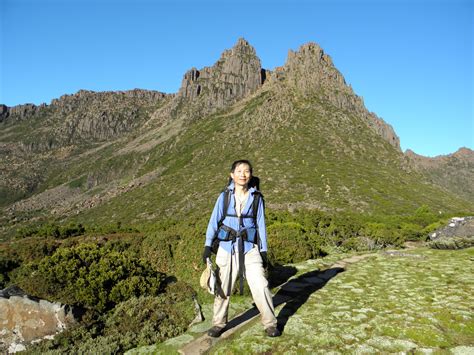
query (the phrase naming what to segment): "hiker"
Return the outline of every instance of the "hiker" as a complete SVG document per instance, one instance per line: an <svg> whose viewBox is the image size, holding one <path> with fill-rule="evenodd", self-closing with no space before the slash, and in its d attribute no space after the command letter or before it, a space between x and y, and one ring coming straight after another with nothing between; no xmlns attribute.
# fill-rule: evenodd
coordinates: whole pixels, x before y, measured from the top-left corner
<svg viewBox="0 0 474 355"><path fill-rule="evenodd" d="M227 323L227 319L230 295L237 278L240 274L240 293L243 289L243 275L247 281L255 303L261 315L261 320L267 335L271 337L279 336L272 297L264 271L267 265L267 245L263 198L257 188L249 182L256 180L252 176L252 164L246 160L237 160L232 165L228 186L219 196L214 208L207 228L206 239L202 260L206 263L213 250L213 243L218 243L218 247L215 260L218 268L218 278L220 282L219 292L216 293L214 304L212 326L208 331L208 335L212 337L219 337Z"/></svg>

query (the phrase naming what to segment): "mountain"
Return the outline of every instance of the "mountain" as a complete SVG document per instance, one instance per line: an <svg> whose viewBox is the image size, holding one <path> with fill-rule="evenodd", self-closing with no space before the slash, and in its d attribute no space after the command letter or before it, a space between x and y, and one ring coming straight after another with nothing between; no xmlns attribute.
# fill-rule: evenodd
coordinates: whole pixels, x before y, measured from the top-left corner
<svg viewBox="0 0 474 355"><path fill-rule="evenodd" d="M428 176L401 152L398 138L391 126L365 108L363 100L354 93L328 55L315 43L308 43L289 53L285 64L272 70L263 69L254 49L245 39L239 39L234 47L225 51L213 66L200 69L193 68L185 73L179 93L171 94L141 90L96 93L85 91L63 96L47 105L0 106L0 185L2 234L9 234L16 227L54 219L58 221L79 221L86 224L123 223L150 223L170 217L185 218L209 213L217 194L225 185L231 161L246 157L253 162L269 209L315 208L324 210L390 214L412 212L423 204L446 212L474 210L474 201L471 196L450 191Z"/></svg>
<svg viewBox="0 0 474 355"><path fill-rule="evenodd" d="M468 148L464 147L452 154L436 156L432 158L419 155L410 150L406 150L405 154L419 171L430 181L461 197L474 201L474 151Z"/></svg>

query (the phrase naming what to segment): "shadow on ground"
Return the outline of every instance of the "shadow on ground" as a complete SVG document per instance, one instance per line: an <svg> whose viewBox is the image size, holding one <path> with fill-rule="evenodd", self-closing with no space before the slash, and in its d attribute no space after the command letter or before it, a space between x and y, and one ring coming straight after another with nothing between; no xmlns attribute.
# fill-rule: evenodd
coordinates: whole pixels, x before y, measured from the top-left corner
<svg viewBox="0 0 474 355"><path fill-rule="evenodd" d="M305 273L296 278L289 281L282 285L273 298L273 302L275 307L280 305L286 303L277 316L278 323L278 327L282 333L289 318L307 301L311 294L325 286L328 281L345 269L337 267L321 271L317 270ZM244 313L228 322L223 331L223 333L251 319L259 314L258 310L255 306ZM276 269L275 274L280 276L273 278L269 275L270 281L275 283L282 280L286 280L296 273L296 269L291 267L282 267Z"/></svg>
<svg viewBox="0 0 474 355"><path fill-rule="evenodd" d="M275 307L283 303L286 303L277 315L278 326L279 330L283 333L285 327L290 317L296 313L299 308L303 305L314 292L324 287L327 282L339 273L344 271L345 269L338 267L320 271L316 270L301 275L297 278L290 281L283 286L276 294L273 299Z"/></svg>

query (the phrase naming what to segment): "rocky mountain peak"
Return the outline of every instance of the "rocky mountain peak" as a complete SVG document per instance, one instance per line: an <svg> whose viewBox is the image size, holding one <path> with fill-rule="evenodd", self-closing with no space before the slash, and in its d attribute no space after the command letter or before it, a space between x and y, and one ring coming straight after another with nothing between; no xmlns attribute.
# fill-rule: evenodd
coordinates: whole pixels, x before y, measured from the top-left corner
<svg viewBox="0 0 474 355"><path fill-rule="evenodd" d="M304 92L312 91L321 87L347 87L343 76L334 66L331 57L325 53L319 45L313 42L310 42L301 46L298 51L289 50L287 60L283 68L286 73L286 77L289 82L297 87Z"/></svg>
<svg viewBox="0 0 474 355"><path fill-rule="evenodd" d="M249 56L257 57L256 52L253 46L250 45L248 41L243 38L239 38L234 46L230 49L226 50L222 53L221 58L226 57L246 55L251 55Z"/></svg>
<svg viewBox="0 0 474 355"><path fill-rule="evenodd" d="M287 60L284 66L276 69L274 73L271 73L271 80L294 88L303 95L317 97L323 101L331 104L337 108L346 111L354 113L361 117L368 126L392 145L400 149L399 139L392 127L372 112L369 112L365 106L362 98L356 95L350 85L347 85L343 76L334 65L332 60L319 45L313 42L310 42L301 46L298 51L289 50Z"/></svg>
<svg viewBox="0 0 474 355"><path fill-rule="evenodd" d="M183 79L181 87L178 93L178 97L193 101L199 100L200 104L209 109L205 111L210 112L220 108L226 107L232 104L257 90L262 85L264 78L260 60L257 56L254 48L244 38L239 38L236 44L230 49L224 51L218 61L211 67L206 67L199 69L193 68L186 72Z"/></svg>

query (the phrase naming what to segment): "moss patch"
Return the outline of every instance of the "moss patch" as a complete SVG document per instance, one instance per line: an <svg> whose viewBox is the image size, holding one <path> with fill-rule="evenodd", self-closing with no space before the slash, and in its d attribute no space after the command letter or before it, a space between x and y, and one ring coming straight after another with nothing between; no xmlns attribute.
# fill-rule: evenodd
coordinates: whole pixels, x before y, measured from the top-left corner
<svg viewBox="0 0 474 355"><path fill-rule="evenodd" d="M381 253L353 264L344 272L329 281L325 287L313 293L308 299L288 320L280 338L266 338L258 320L230 340L221 342L210 352L219 354L230 353L327 353L335 352L352 353L440 352L465 353L473 350L474 338L474 275L474 266L471 259L474 252L473 248L462 251L441 251L422 249L407 252L395 257Z"/></svg>

